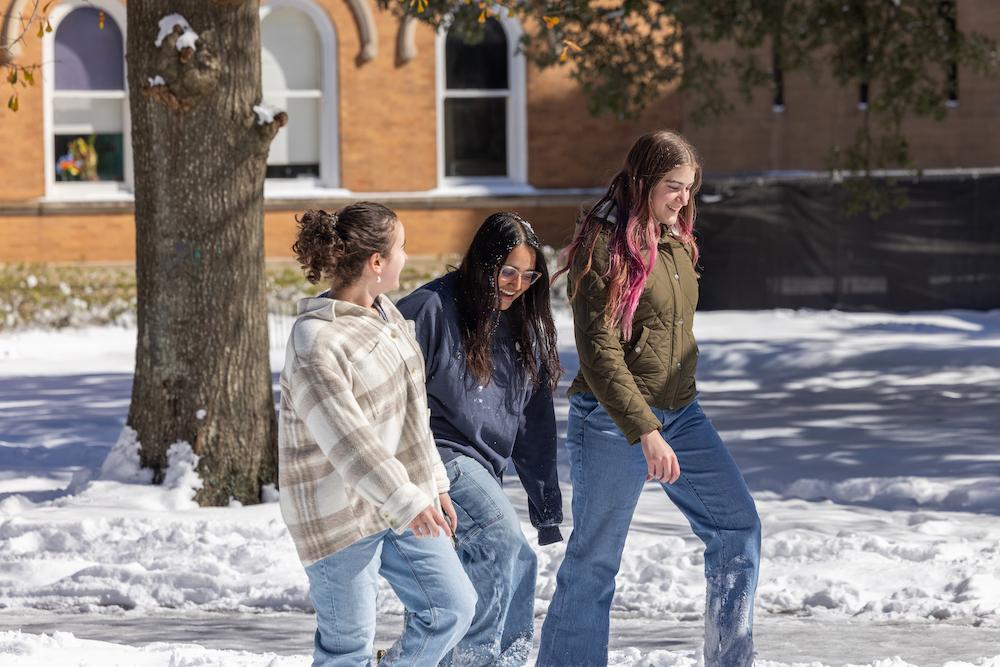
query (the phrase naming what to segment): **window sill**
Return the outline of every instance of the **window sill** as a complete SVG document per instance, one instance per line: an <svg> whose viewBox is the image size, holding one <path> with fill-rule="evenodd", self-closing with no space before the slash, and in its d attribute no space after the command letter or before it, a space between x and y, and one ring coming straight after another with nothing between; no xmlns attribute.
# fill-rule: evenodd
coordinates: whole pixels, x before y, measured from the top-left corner
<svg viewBox="0 0 1000 667"><path fill-rule="evenodd" d="M603 193L605 188L601 187L591 188L537 188L527 183L510 181L450 182L446 181L436 189L428 191L434 196L495 196L590 196Z"/></svg>
<svg viewBox="0 0 1000 667"><path fill-rule="evenodd" d="M125 190L114 191L104 190L100 190L88 191L84 189L73 191L55 192L45 196L39 202L43 204L78 203L100 202L102 203L119 202L134 202L134 195L131 191Z"/></svg>
<svg viewBox="0 0 1000 667"><path fill-rule="evenodd" d="M334 209L359 200L378 201L388 206L403 209L484 208L500 209L513 206L577 206L584 200L598 196L604 192L604 188L537 188L524 184L466 184L462 185L448 185L425 191L356 192L340 188L265 188L265 211L297 211L312 207ZM134 194L124 191L119 193L99 192L56 193L34 201L0 202L0 215L128 214L134 212Z"/></svg>
<svg viewBox="0 0 1000 667"><path fill-rule="evenodd" d="M89 191L85 188L73 188L65 189L55 188L55 191L40 199L24 208L32 208L35 213L42 215L56 215L72 213L93 214L124 214L131 213L134 209L134 196L132 192L124 189L115 191L104 188L97 188Z"/></svg>
<svg viewBox="0 0 1000 667"><path fill-rule="evenodd" d="M266 211L294 210L310 207L324 207L332 209L361 200L377 201L391 207L403 209L484 208L501 208L508 207L515 203L519 206L577 206L582 200L598 196L604 192L604 188L562 188L542 189L521 183L467 184L449 184L425 191L402 191L356 192L344 189L322 189L287 191L280 193L269 191L265 203Z"/></svg>
<svg viewBox="0 0 1000 667"><path fill-rule="evenodd" d="M265 180L264 193L265 202L284 199L309 199L352 198L352 193L348 190L341 188L326 187L312 182L297 182L293 178L286 182L278 180Z"/></svg>

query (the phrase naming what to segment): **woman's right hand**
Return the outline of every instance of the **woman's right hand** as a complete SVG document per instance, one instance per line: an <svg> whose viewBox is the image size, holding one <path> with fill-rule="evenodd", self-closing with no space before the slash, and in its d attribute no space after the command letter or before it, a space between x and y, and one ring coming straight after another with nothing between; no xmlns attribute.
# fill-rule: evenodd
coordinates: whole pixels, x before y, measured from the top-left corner
<svg viewBox="0 0 1000 667"><path fill-rule="evenodd" d="M662 436L659 430L655 430L640 436L640 442L647 464L647 481L655 479L672 485L680 477L681 471L676 454Z"/></svg>
<svg viewBox="0 0 1000 667"><path fill-rule="evenodd" d="M432 503L419 514L410 522L409 527L417 537L426 537L430 536L437 537L442 529L446 535L452 536L451 527L439 511L435 508Z"/></svg>

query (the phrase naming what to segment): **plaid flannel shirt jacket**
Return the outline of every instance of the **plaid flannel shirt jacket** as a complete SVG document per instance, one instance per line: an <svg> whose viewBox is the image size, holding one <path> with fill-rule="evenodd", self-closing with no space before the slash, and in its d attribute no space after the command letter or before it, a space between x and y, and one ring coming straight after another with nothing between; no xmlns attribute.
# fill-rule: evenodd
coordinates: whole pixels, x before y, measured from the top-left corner
<svg viewBox="0 0 1000 667"><path fill-rule="evenodd" d="M430 431L422 353L413 336L413 323L406 320L386 297L378 297L387 321L371 309L326 297L301 299L287 347L285 364L280 378L279 449L280 507L301 561L306 566L365 537L389 529L401 534L415 517L431 503L440 511L439 493L449 490L448 479Z"/></svg>

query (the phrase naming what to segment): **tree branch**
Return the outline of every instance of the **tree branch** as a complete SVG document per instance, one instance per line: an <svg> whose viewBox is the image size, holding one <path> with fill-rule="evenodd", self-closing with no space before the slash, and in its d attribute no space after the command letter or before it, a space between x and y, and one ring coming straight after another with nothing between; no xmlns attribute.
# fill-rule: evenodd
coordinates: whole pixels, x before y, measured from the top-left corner
<svg viewBox="0 0 1000 667"><path fill-rule="evenodd" d="M25 21L23 10L13 11L18 0L12 0L9 11L3 15L3 22L0 26L0 37L2 41L0 45L0 64L5 64L13 59L14 48L23 42L31 27L38 19L41 9L40 0L31 0L31 12ZM21 23L20 32L8 41L8 35L15 18Z"/></svg>

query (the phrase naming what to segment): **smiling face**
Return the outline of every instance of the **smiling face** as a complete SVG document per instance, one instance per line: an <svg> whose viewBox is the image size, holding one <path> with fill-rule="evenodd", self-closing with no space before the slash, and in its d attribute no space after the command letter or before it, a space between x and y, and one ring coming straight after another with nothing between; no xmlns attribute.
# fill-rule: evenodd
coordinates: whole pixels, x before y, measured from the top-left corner
<svg viewBox="0 0 1000 667"><path fill-rule="evenodd" d="M517 274L509 277L501 274L509 273L498 268L496 277L499 290L498 306L499 310L507 310L521 296L530 288L530 280L526 279L522 274L535 271L536 253L530 246L523 244L514 247L500 265L516 268Z"/></svg>
<svg viewBox="0 0 1000 667"><path fill-rule="evenodd" d="M675 168L666 173L652 189L649 198L650 212L658 223L670 226L676 223L681 209L688 204L696 177L696 168L688 165L682 165Z"/></svg>

